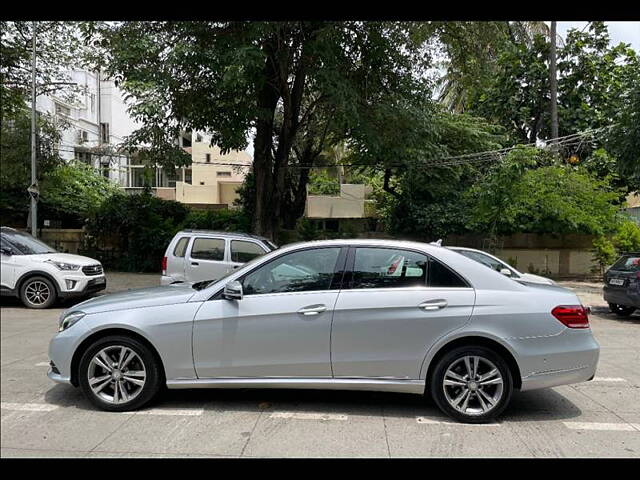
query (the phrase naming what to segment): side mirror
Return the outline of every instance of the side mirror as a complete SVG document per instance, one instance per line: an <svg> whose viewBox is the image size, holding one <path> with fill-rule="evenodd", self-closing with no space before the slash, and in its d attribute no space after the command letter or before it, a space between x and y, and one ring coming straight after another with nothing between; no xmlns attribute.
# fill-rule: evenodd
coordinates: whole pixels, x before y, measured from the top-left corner
<svg viewBox="0 0 640 480"><path fill-rule="evenodd" d="M3 247L1 248L0 249L0 253L2 253L4 255L10 256L14 253L13 252L10 248Z"/></svg>
<svg viewBox="0 0 640 480"><path fill-rule="evenodd" d="M512 274L511 270L510 270L506 268L501 268L499 272L504 275L510 277Z"/></svg>
<svg viewBox="0 0 640 480"><path fill-rule="evenodd" d="M230 300L241 300L243 296L243 291L242 284L238 281L231 281L226 284L224 288L223 294L223 298Z"/></svg>

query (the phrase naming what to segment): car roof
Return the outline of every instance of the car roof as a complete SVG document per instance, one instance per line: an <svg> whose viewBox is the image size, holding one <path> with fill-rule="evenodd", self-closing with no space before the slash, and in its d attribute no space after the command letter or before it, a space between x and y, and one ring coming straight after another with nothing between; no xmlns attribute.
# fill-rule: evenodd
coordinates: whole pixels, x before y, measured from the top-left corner
<svg viewBox="0 0 640 480"><path fill-rule="evenodd" d="M250 238L259 240L264 241L270 241L265 237L252 234L240 232L218 231L202 229L183 229L175 235L184 234L195 234L212 235L230 237Z"/></svg>

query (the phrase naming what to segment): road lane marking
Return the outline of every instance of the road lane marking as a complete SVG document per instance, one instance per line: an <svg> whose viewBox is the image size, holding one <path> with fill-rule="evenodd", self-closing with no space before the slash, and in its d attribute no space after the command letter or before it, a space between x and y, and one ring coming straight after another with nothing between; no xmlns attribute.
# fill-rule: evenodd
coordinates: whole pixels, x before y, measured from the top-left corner
<svg viewBox="0 0 640 480"><path fill-rule="evenodd" d="M17 403L1 402L0 407L7 410L26 411L32 411L47 412L55 410L59 407L58 406L46 404L28 403Z"/></svg>
<svg viewBox="0 0 640 480"><path fill-rule="evenodd" d="M493 423L473 424L451 421L444 421L431 419L424 417L416 417L416 422L420 424L448 425L465 426L473 426L494 427L498 427L502 424L497 423Z"/></svg>
<svg viewBox="0 0 640 480"><path fill-rule="evenodd" d="M626 379L618 377L594 377L592 381L595 382L628 382Z"/></svg>
<svg viewBox="0 0 640 480"><path fill-rule="evenodd" d="M202 409L163 409L159 408L157 409L153 409L130 412L122 412L125 413L140 415L147 415L170 416L199 416L203 414L204 410Z"/></svg>
<svg viewBox="0 0 640 480"><path fill-rule="evenodd" d="M586 422L563 422L566 427L570 429L579 430L616 431L636 431L640 432L640 424L612 423Z"/></svg>
<svg viewBox="0 0 640 480"><path fill-rule="evenodd" d="M293 412L275 412L270 415L270 418L280 418L310 420L329 420L344 421L348 420L348 416L340 414L327 414L315 413Z"/></svg>

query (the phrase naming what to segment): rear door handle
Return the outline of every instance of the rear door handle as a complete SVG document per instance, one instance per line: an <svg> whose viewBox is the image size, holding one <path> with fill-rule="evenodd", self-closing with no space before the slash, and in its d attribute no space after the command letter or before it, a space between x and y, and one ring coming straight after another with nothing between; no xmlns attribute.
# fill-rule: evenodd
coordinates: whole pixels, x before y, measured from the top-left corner
<svg viewBox="0 0 640 480"><path fill-rule="evenodd" d="M191 262L191 265L194 266L199 266L199 263L197 262Z"/></svg>
<svg viewBox="0 0 640 480"><path fill-rule="evenodd" d="M298 313L309 316L316 315L317 315L327 310L327 309L326 305L312 305L299 309Z"/></svg>
<svg viewBox="0 0 640 480"><path fill-rule="evenodd" d="M447 301L443 299L438 299L436 300L426 301L418 305L418 307L426 311L435 311L444 308L448 305Z"/></svg>

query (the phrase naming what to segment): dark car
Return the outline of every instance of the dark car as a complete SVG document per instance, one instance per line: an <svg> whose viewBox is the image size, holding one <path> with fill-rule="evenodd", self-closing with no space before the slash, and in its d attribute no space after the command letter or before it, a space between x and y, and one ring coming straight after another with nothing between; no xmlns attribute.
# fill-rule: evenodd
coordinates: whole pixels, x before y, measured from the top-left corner
<svg viewBox="0 0 640 480"><path fill-rule="evenodd" d="M605 274L604 279L604 299L609 305L611 311L621 316L630 316L636 309L640 309L640 253L635 252L622 255L609 269Z"/></svg>

